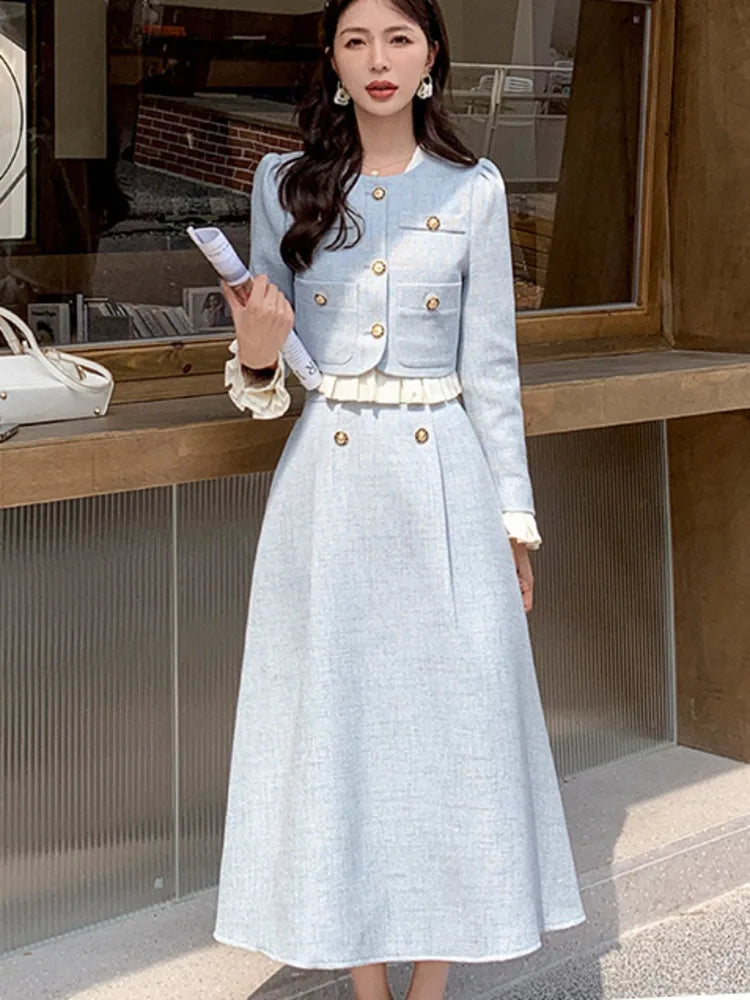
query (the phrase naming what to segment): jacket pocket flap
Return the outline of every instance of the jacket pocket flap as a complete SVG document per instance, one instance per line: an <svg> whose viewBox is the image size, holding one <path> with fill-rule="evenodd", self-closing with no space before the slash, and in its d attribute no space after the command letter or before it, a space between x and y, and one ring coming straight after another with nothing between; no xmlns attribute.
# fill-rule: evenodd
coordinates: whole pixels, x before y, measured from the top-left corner
<svg viewBox="0 0 750 1000"><path fill-rule="evenodd" d="M428 233L467 233L467 225L465 216L457 213L443 213L438 210L434 213L412 210L401 212L399 222L400 228L416 230L422 230Z"/></svg>
<svg viewBox="0 0 750 1000"><path fill-rule="evenodd" d="M462 282L412 282L396 281L393 286L394 304L397 311L422 313L428 316L438 317L442 314L460 310Z"/></svg>
<svg viewBox="0 0 750 1000"><path fill-rule="evenodd" d="M335 281L323 279L312 279L295 277L295 302L298 307L302 303L319 308L323 317L325 308L333 310L356 310L358 303L358 287L356 281Z"/></svg>

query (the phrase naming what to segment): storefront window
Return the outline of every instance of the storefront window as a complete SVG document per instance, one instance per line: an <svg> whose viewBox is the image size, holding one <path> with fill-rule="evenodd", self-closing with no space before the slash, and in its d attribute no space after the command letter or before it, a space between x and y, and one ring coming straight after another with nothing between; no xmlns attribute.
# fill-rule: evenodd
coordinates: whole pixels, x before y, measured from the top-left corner
<svg viewBox="0 0 750 1000"><path fill-rule="evenodd" d="M299 148L291 112L317 58L320 3L315 0L108 0L78 0L65 9L49 0L0 0L0 301L31 321L43 342L114 344L228 336L229 317L213 274L185 234L187 224L221 224L242 255L248 254L250 192L255 165L266 151ZM493 158L506 177L519 312L625 306L636 300L645 87L650 4L617 0L442 0L453 48L452 109L463 138L476 154Z"/></svg>
<svg viewBox="0 0 750 1000"><path fill-rule="evenodd" d="M27 34L26 5L18 2L0 2L0 237L4 240L22 238L27 231L27 138L27 105L28 101L26 53L28 45Z"/></svg>

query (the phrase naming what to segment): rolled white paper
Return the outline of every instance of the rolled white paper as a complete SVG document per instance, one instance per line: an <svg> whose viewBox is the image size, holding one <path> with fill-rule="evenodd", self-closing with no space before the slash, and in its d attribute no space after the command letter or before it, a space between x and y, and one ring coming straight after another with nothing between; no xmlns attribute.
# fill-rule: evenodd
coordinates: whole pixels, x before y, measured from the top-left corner
<svg viewBox="0 0 750 1000"><path fill-rule="evenodd" d="M251 274L222 230L216 227L209 227L195 228L190 225L187 229L188 234L204 255L214 267L218 274L232 287L236 287L250 279Z"/></svg>
<svg viewBox="0 0 750 1000"><path fill-rule="evenodd" d="M294 330L291 330L282 347L282 353L285 361L304 386L309 389L316 389L322 383L322 374L319 368Z"/></svg>
<svg viewBox="0 0 750 1000"><path fill-rule="evenodd" d="M187 231L192 240L230 287L237 287L250 279L251 274L222 230L216 227L195 228L190 226ZM281 351L285 361L306 389L315 389L322 383L322 373L302 342L293 329L282 346Z"/></svg>

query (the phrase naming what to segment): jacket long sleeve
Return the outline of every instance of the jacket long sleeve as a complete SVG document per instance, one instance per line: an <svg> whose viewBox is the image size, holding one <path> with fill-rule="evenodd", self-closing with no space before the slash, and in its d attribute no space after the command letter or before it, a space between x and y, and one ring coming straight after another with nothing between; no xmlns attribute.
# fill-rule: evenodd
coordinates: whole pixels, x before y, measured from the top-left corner
<svg viewBox="0 0 750 1000"><path fill-rule="evenodd" d="M277 153L267 153L262 157L255 172L251 196L250 255L249 269L253 276L264 274L281 290L294 309L294 291L293 274L281 257L279 247L288 222L278 203L277 183L274 174L281 155ZM225 383L231 400L240 409L249 409L256 419L270 419L283 415L290 406L290 396L285 384L286 368L280 351L278 355L278 368L271 379L265 381L243 371L237 353L237 340L229 346L232 356L225 366Z"/></svg>
<svg viewBox="0 0 750 1000"><path fill-rule="evenodd" d="M488 159L480 158L481 168L472 191L472 222L468 269L462 289L462 314L457 368L462 387L463 403L487 458L498 492L502 510L535 513L533 493L528 470L517 356L514 292L508 214L504 183L499 169Z"/></svg>

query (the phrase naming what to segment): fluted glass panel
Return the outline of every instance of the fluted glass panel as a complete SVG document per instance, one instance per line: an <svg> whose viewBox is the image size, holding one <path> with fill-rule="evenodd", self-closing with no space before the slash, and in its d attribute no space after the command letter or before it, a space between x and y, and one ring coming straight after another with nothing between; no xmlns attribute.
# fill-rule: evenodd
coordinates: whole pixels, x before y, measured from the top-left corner
<svg viewBox="0 0 750 1000"><path fill-rule="evenodd" d="M179 665L180 893L192 891L217 882L235 706L239 681L251 576L257 541L272 473L268 472L187 485L178 488L177 521L177 571L179 602L178 661Z"/></svg>
<svg viewBox="0 0 750 1000"><path fill-rule="evenodd" d="M559 774L566 775L673 741L671 645L666 484L661 424L654 422L530 438L529 465L534 484L538 519L544 545L534 554L535 604L529 620L542 699Z"/></svg>
<svg viewBox="0 0 750 1000"><path fill-rule="evenodd" d="M230 751L252 568L271 472L196 484L0 511L0 798L0 952L213 884L218 874ZM667 505L662 425L653 423L529 439L529 460L544 545L533 555L536 603L529 620L539 683L556 764L561 777L674 741Z"/></svg>
<svg viewBox="0 0 750 1000"><path fill-rule="evenodd" d="M0 581L1 782L0 843L0 951L169 898L173 891L171 674L171 604L168 490L153 490L0 511L1 572Z"/></svg>

